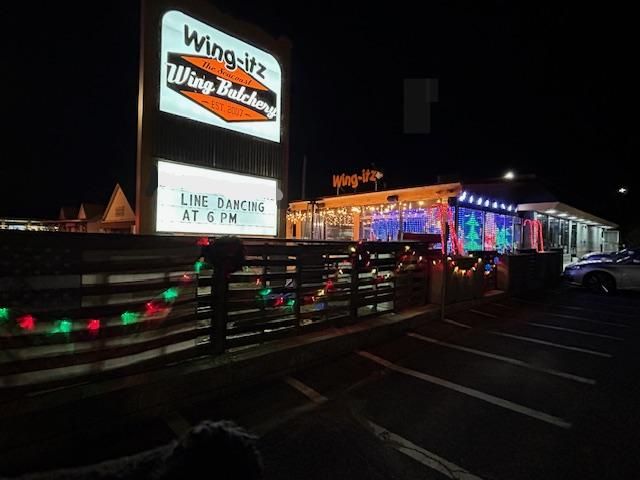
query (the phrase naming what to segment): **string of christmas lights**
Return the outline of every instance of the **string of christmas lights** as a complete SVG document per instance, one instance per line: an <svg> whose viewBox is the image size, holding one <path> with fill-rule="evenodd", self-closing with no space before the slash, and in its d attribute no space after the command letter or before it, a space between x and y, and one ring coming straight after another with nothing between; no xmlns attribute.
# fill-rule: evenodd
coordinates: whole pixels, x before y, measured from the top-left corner
<svg viewBox="0 0 640 480"><path fill-rule="evenodd" d="M145 302L141 306L127 310L121 313L119 317L122 325L131 325L137 323L140 319L152 317L166 313L178 299L185 286L195 281L191 273L184 273L181 279L181 286L173 286L166 289L161 293ZM74 319L66 317L51 321L52 326L47 333L51 335L61 334L67 336L72 332L85 330L94 335L98 335L102 327L102 320L97 318ZM14 307L0 307L0 328L11 330L15 327L28 332L35 332L38 322L37 317L33 314ZM13 319L13 323L9 322Z"/></svg>

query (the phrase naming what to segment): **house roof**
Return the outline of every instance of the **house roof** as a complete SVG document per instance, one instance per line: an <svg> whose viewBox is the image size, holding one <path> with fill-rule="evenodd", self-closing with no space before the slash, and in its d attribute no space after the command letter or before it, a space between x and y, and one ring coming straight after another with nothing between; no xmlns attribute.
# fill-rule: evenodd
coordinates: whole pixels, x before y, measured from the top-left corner
<svg viewBox="0 0 640 480"><path fill-rule="evenodd" d="M78 207L70 206L63 206L60 210L59 219L62 220L73 220L77 219L78 215L79 209Z"/></svg>
<svg viewBox="0 0 640 480"><path fill-rule="evenodd" d="M101 219L105 210L104 205L87 203L82 203L80 209L78 213L78 219L89 220Z"/></svg>
<svg viewBox="0 0 640 480"><path fill-rule="evenodd" d="M135 213L131 207L122 189L119 184L116 184L113 191L107 207L104 211L102 218L102 223L110 223L114 222L118 223L125 222L135 222ZM122 212L119 214L113 210L117 204L120 207L124 207Z"/></svg>

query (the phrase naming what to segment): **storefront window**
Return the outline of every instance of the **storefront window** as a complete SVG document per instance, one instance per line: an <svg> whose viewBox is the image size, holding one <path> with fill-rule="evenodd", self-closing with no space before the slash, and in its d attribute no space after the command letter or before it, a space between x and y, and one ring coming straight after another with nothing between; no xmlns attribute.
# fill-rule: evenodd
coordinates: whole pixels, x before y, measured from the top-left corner
<svg viewBox="0 0 640 480"><path fill-rule="evenodd" d="M496 215L496 250L501 253L507 253L512 251L514 242L514 217L506 215Z"/></svg>
<svg viewBox="0 0 640 480"><path fill-rule="evenodd" d="M325 231L325 240L353 240L353 225L327 225Z"/></svg>
<svg viewBox="0 0 640 480"><path fill-rule="evenodd" d="M483 250L483 236L484 216L482 211L462 207L458 207L458 237L461 240L466 251L479 251Z"/></svg>
<svg viewBox="0 0 640 480"><path fill-rule="evenodd" d="M484 251L491 251L496 250L497 240L497 219L498 215L491 212L485 213L484 232Z"/></svg>
<svg viewBox="0 0 640 480"><path fill-rule="evenodd" d="M564 249L564 253L569 253L569 247L570 243L569 236L569 221L562 219L560 221L561 241L561 245Z"/></svg>
<svg viewBox="0 0 640 480"><path fill-rule="evenodd" d="M546 245L550 248L558 248L561 246L560 241L560 220L555 217L549 217L548 237L546 241Z"/></svg>

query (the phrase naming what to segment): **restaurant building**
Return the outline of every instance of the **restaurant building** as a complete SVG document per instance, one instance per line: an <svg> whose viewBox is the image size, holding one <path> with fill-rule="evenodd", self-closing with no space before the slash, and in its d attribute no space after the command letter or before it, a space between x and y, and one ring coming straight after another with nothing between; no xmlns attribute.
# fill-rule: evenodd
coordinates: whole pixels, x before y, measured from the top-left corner
<svg viewBox="0 0 640 480"><path fill-rule="evenodd" d="M382 191L323 197L318 199L291 202L287 216L287 237L302 239L390 241L403 239L406 234L441 234L443 213L450 232L447 242L451 251L451 241L455 242L464 253L479 251L493 251L508 253L531 249L540 250L558 249L563 252L567 261L593 251L612 251L618 248L619 234L614 223L563 202L534 178L520 181L457 182Z"/></svg>

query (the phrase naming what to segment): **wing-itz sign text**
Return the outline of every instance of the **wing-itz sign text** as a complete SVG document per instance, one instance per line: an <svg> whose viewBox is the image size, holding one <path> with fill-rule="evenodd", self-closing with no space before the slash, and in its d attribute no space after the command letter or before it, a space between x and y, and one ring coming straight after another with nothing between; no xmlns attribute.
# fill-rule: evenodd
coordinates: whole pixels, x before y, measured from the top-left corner
<svg viewBox="0 0 640 480"><path fill-rule="evenodd" d="M277 59L270 54L178 11L169 11L162 18L161 47L160 110L172 114L276 142L280 142L281 102L281 91L282 73Z"/></svg>

